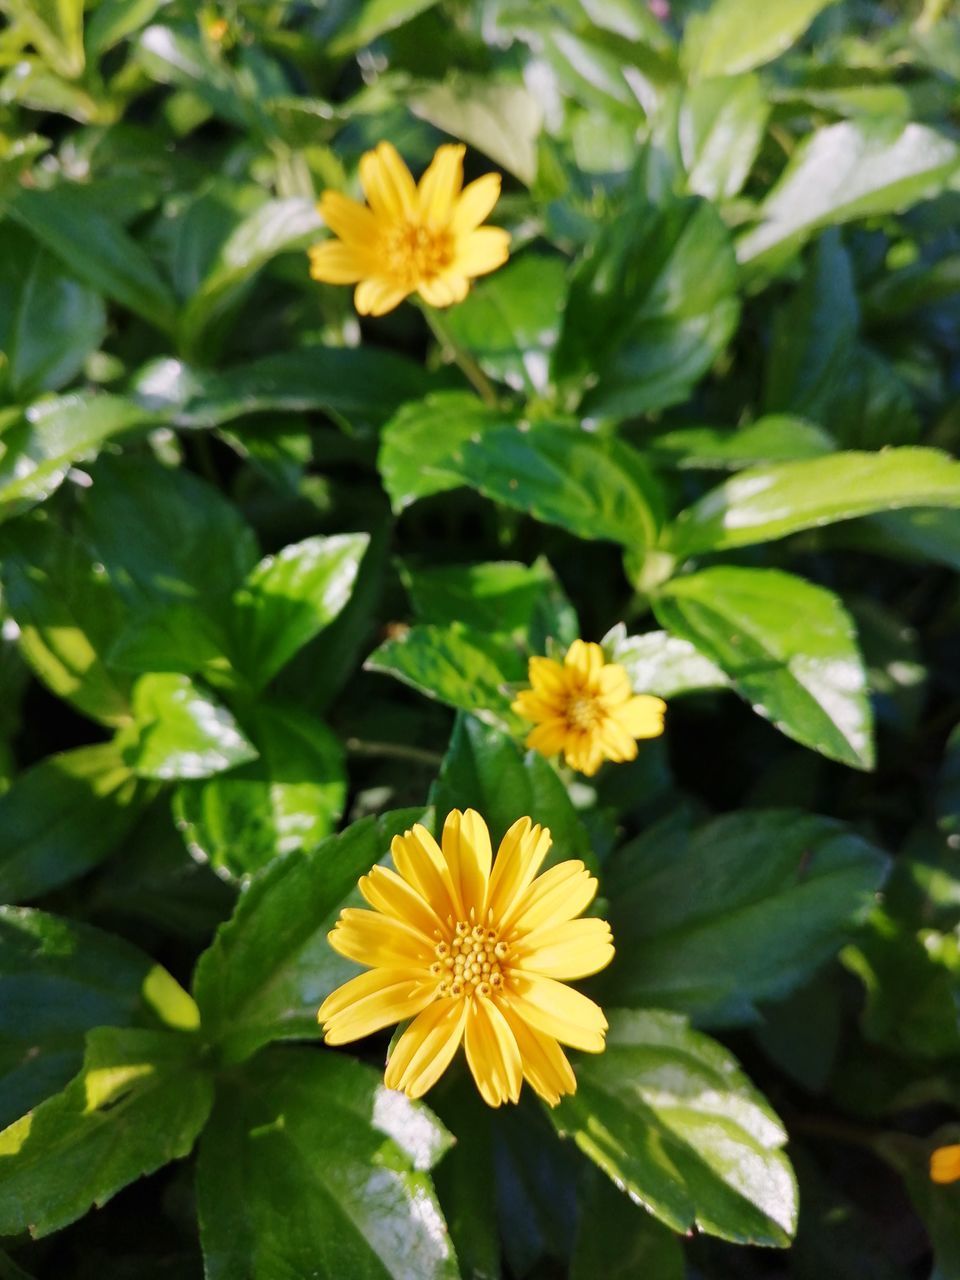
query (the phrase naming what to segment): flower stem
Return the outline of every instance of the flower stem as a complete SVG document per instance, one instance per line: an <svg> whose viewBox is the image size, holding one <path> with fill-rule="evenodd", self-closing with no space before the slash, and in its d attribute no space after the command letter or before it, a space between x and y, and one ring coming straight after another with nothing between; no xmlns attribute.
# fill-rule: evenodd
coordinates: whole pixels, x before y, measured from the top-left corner
<svg viewBox="0 0 960 1280"><path fill-rule="evenodd" d="M476 361L452 336L444 318L438 310L424 303L420 308L434 336L444 352L451 356L486 405L493 406L497 405L497 397L493 386Z"/></svg>
<svg viewBox="0 0 960 1280"><path fill-rule="evenodd" d="M437 768L443 763L443 756L438 753L404 744L370 741L351 737L346 739L346 748L348 753L356 756L394 758Z"/></svg>

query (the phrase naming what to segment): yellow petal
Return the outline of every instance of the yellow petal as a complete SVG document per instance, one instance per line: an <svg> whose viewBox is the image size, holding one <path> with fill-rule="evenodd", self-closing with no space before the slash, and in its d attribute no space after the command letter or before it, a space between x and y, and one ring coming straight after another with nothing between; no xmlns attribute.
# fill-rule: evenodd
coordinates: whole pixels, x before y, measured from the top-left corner
<svg viewBox="0 0 960 1280"><path fill-rule="evenodd" d="M518 898L523 894L534 879L551 846L552 840L549 830L531 822L528 816L517 820L509 829L501 842L490 878L487 904L496 920L504 919Z"/></svg>
<svg viewBox="0 0 960 1280"><path fill-rule="evenodd" d="M482 224L497 203L501 189L501 176L496 173L488 173L468 184L463 190L455 205L451 222L451 229L455 235L461 235L473 231Z"/></svg>
<svg viewBox="0 0 960 1280"><path fill-rule="evenodd" d="M638 753L635 739L628 732L613 712L603 723L599 731L599 737L606 757L615 762L623 762L635 759Z"/></svg>
<svg viewBox="0 0 960 1280"><path fill-rule="evenodd" d="M446 225L451 219L455 201L460 193L462 185L462 163L466 148L460 144L447 144L438 148L430 165L421 178L418 191L418 200L420 216L426 224L435 227Z"/></svg>
<svg viewBox="0 0 960 1280"><path fill-rule="evenodd" d="M396 285L392 281L381 279L366 279L358 285L354 295L355 307L359 314L378 316L385 314L393 309L408 296L411 290L405 287Z"/></svg>
<svg viewBox="0 0 960 1280"><path fill-rule="evenodd" d="M513 947L514 962L524 971L567 981L583 978L598 972L609 964L614 955L610 925L605 921L592 917L539 928L521 938Z"/></svg>
<svg viewBox="0 0 960 1280"><path fill-rule="evenodd" d="M408 971L375 969L353 978L328 996L319 1010L318 1018L324 1025L326 1043L333 1045L347 1043L412 1016L423 1008L434 998L435 984L424 984Z"/></svg>
<svg viewBox="0 0 960 1280"><path fill-rule="evenodd" d="M555 660L540 656L529 658L528 674L533 690L554 702L558 703L566 699L569 688L569 681L563 665Z"/></svg>
<svg viewBox="0 0 960 1280"><path fill-rule="evenodd" d="M375 149L362 155L359 168L361 183L368 201L375 214L396 221L412 220L416 212L416 188L409 170L390 142L380 142Z"/></svg>
<svg viewBox="0 0 960 1280"><path fill-rule="evenodd" d="M401 876L426 899L443 921L451 916L456 920L465 919L458 890L454 885L445 859L433 836L420 824L415 824L412 830L394 838L391 845L391 853L396 867Z"/></svg>
<svg viewBox="0 0 960 1280"><path fill-rule="evenodd" d="M625 702L632 696L632 688L627 671L621 665L614 663L604 665L598 674L598 697L605 706L613 707Z"/></svg>
<svg viewBox="0 0 960 1280"><path fill-rule="evenodd" d="M337 191L328 190L323 193L319 205L319 210L327 226L341 239L360 248L369 248L376 245L380 236L380 228L374 213L363 205Z"/></svg>
<svg viewBox="0 0 960 1280"><path fill-rule="evenodd" d="M951 1144L936 1149L931 1155L929 1168L931 1181L940 1184L946 1184L960 1180L960 1144Z"/></svg>
<svg viewBox="0 0 960 1280"><path fill-rule="evenodd" d="M598 770L603 762L603 753L599 735L595 732L581 732L569 738L565 748L565 759L570 766L586 776L593 776Z"/></svg>
<svg viewBox="0 0 960 1280"><path fill-rule="evenodd" d="M414 1020L397 1041L389 1060L385 1075L385 1083L389 1088L400 1089L413 1098L422 1096L440 1077L454 1056L463 1036L467 1010L466 1002L462 1000L438 999L426 1007Z"/></svg>
<svg viewBox="0 0 960 1280"><path fill-rule="evenodd" d="M554 1037L562 1043L587 1052L602 1052L605 1046L604 1036L607 1028L607 1023L602 1011L595 1003L571 987L550 978L516 974L506 1001L529 1024L546 1035Z"/></svg>
<svg viewBox="0 0 960 1280"><path fill-rule="evenodd" d="M549 757L560 753L563 749L569 735L569 730L566 721L561 719L552 719L540 724L526 737L525 745Z"/></svg>
<svg viewBox="0 0 960 1280"><path fill-rule="evenodd" d="M376 912L353 908L343 909L334 930L327 936L330 944L338 953L361 964L385 968L423 968L425 981L433 955L434 942L411 925Z"/></svg>
<svg viewBox="0 0 960 1280"><path fill-rule="evenodd" d="M481 1095L488 1106L497 1107L506 1101L518 1102L522 1083L522 1062L516 1039L505 1017L493 1002L483 997L478 997L468 1003L465 1036L465 1048L467 1061Z"/></svg>
<svg viewBox="0 0 960 1280"><path fill-rule="evenodd" d="M586 686L592 688L601 670L605 664L602 648L597 644L577 639L571 645L565 656L565 666L576 672Z"/></svg>
<svg viewBox="0 0 960 1280"><path fill-rule="evenodd" d="M466 275L452 272L419 281L416 289L425 302L432 306L441 308L450 306L464 300L469 290L469 282Z"/></svg>
<svg viewBox="0 0 960 1280"><path fill-rule="evenodd" d="M544 1034L526 1022L510 1004L504 1004L503 1012L516 1038L522 1061L524 1077L537 1093L551 1106L556 1106L562 1096L576 1092L576 1079L570 1064L555 1038Z"/></svg>
<svg viewBox="0 0 960 1280"><path fill-rule="evenodd" d="M367 876L361 877L358 887L365 900L378 911L397 919L405 921L417 929L427 937L434 939L434 931L442 928L440 918L421 894L394 871L388 867L375 866Z"/></svg>
<svg viewBox="0 0 960 1280"><path fill-rule="evenodd" d="M486 823L476 811L469 809L464 814L455 809L447 816L442 833L442 851L465 914L462 918L469 918L470 909L474 908L479 922L483 913L492 861L492 851L490 837Z"/></svg>
<svg viewBox="0 0 960 1280"><path fill-rule="evenodd" d="M531 721L540 721L555 718L559 713L559 708L552 702L547 700L541 693L530 690L522 690L512 704L512 709L519 715Z"/></svg>
<svg viewBox="0 0 960 1280"><path fill-rule="evenodd" d="M663 732L666 703L659 698L648 695L635 695L625 704L611 713L628 734L635 738L650 738L658 736Z"/></svg>
<svg viewBox="0 0 960 1280"><path fill-rule="evenodd" d="M508 232L500 228L484 227L469 233L465 236L458 238L453 263L454 270L470 277L486 274L495 270L506 262L509 256L510 236Z"/></svg>
<svg viewBox="0 0 960 1280"><path fill-rule="evenodd" d="M593 899L597 890L597 882L580 860L568 860L555 865L536 880L505 916L501 928L526 933L538 928L564 923L581 913Z"/></svg>
<svg viewBox="0 0 960 1280"><path fill-rule="evenodd" d="M369 273L369 264L357 249L345 243L331 240L309 248L310 276L320 282L332 284L350 284L358 282Z"/></svg>

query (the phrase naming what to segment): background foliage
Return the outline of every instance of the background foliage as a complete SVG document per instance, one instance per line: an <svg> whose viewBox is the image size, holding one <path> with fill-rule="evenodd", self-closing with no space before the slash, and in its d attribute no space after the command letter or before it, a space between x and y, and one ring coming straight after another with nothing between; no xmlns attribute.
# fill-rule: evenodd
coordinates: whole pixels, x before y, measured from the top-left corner
<svg viewBox="0 0 960 1280"><path fill-rule="evenodd" d="M945 4L639 0L342 0L198 5L177 0L5 0L0 47L0 1056L0 1277L155 1278L406 1277L907 1278L960 1276L960 1188L929 1183L928 1152L960 1133L960 684L958 680L960 156L956 132L960 23ZM324 939L357 880L412 820L473 804L499 834L523 812L552 827L557 854L592 859L619 948L616 963L590 986L612 1015L608 1052L578 1062L579 1092L550 1114L534 1102L491 1114L455 1071L423 1106L382 1089L383 1036L342 1053L319 1048L316 1006L353 968ZM359 325L347 290L312 284L304 250L323 233L314 201L326 186L354 190L360 153L389 137L416 170L450 136L468 143L468 175L499 168L506 190L495 216L513 233L512 261L448 314L438 343L414 306ZM530 654L561 650L579 635L602 641L640 690L668 698L667 736L587 782L524 752L510 701Z"/></svg>

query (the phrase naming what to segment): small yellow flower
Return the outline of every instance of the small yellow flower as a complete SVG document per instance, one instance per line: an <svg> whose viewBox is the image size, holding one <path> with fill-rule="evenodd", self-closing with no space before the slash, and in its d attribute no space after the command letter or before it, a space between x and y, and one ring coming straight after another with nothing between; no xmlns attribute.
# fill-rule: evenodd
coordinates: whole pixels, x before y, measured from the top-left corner
<svg viewBox="0 0 960 1280"><path fill-rule="evenodd" d="M597 918L577 919L593 899L598 884L580 861L565 861L536 876L551 845L550 832L523 816L509 828L493 864L490 834L481 815L453 810L445 820L441 847L421 824L392 840L391 852L396 871L378 865L359 881L359 889L373 910L345 908L328 940L339 953L371 968L330 994L318 1011L327 1043L337 1045L356 1040L393 1023L414 1018L393 1047L384 1078L387 1086L419 1098L440 1078L463 1039L467 1061L483 1099L491 1106L518 1101L523 1078L552 1106L576 1089L576 1078L559 1042L587 1052L603 1052L607 1022L600 1007L565 983L600 971L614 955L609 924Z"/></svg>
<svg viewBox="0 0 960 1280"><path fill-rule="evenodd" d="M575 640L561 663L545 657L531 657L528 672L532 688L521 691L511 706L518 715L537 724L526 739L526 745L549 757L563 752L568 765L589 777L596 773L605 758L615 762L633 761L637 754L636 739L652 738L661 735L666 704L658 697L633 694L627 671L617 663L606 663L600 644Z"/></svg>
<svg viewBox="0 0 960 1280"><path fill-rule="evenodd" d="M332 189L324 192L318 209L337 238L310 248L311 277L329 284L356 284L355 305L361 315L384 315L414 291L430 306L446 307L465 299L471 279L495 270L508 259L510 234L501 228L480 225L492 210L500 194L501 176L491 172L463 187L462 163L465 149L462 145L441 145L418 185L392 144L383 142L360 159L360 179L369 204L365 206Z"/></svg>
<svg viewBox="0 0 960 1280"><path fill-rule="evenodd" d="M960 1180L960 1144L953 1144L938 1148L931 1154L929 1170L931 1181L940 1184L947 1184Z"/></svg>

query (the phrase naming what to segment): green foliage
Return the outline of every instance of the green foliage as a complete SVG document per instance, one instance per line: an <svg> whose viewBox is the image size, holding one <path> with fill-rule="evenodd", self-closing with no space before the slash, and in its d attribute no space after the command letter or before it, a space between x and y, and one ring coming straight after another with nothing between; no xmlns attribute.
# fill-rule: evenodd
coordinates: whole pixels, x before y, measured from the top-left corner
<svg viewBox="0 0 960 1280"><path fill-rule="evenodd" d="M956 1187L930 1181L930 1151L956 1141L960 1047L960 818L958 264L960 18L939 1L553 0L552 4L411 0L189 4L182 0L0 0L0 1277L95 1276L227 1280L601 1277L946 1280L960 1269ZM525 1085L520 1107L487 1108L458 1057L423 1104L383 1086L388 1031L331 1051L316 1017L321 1001L362 968L331 949L329 930L398 833L473 806L497 841L522 816L551 829L548 865L579 858L599 879L591 911L612 923L616 957L585 985L611 1023L604 1054L570 1053L579 1088L552 1111ZM419 177L441 143L464 143L466 181L498 171L504 190L489 219L511 233L510 259L445 310L414 299L384 317L357 316L349 288L312 281L307 250L331 234L317 206L325 189L361 197L361 156L389 140ZM665 736L588 778L526 746L532 725L512 709L537 657L562 661L575 639L597 640L637 693L667 700Z"/></svg>

